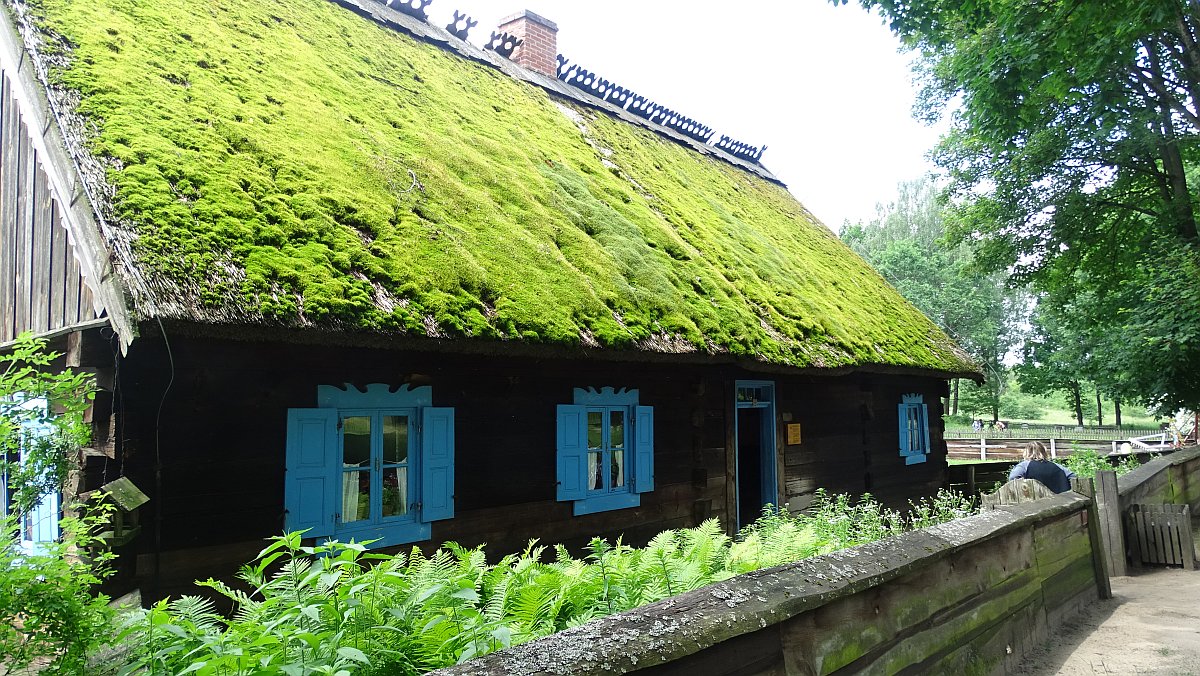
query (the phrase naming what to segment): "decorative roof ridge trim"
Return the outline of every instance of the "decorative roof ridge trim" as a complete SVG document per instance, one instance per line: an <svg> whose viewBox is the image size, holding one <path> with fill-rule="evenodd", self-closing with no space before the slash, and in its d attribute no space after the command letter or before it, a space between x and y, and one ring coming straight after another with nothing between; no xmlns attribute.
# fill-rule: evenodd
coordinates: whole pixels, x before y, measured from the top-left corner
<svg viewBox="0 0 1200 676"><path fill-rule="evenodd" d="M717 141L712 141L714 129L663 104L624 87L578 64L572 64L564 55L558 54L556 60L556 73L558 79L587 94L663 127L674 130L699 142L722 150L731 155L758 165L767 146L755 146L735 139L722 133Z"/></svg>
<svg viewBox="0 0 1200 676"><path fill-rule="evenodd" d="M511 77L539 87L556 96L603 111L626 122L648 130L688 147L702 154L714 157L783 187L788 187L766 168L737 156L717 146L698 142L670 128L655 124L553 77L547 76L525 68L489 50L485 50L459 38L444 28L420 21L413 17L383 4L378 0L327 0L333 3L388 28L408 35L476 62L493 67Z"/></svg>

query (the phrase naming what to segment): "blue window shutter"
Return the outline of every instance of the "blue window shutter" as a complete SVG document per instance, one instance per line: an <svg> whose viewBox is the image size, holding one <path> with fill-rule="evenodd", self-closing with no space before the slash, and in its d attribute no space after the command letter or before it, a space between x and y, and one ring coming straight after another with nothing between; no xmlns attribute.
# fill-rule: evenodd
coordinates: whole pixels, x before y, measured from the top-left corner
<svg viewBox="0 0 1200 676"><path fill-rule="evenodd" d="M422 450L421 461L422 484L421 489L422 501L421 520L425 522L448 519L454 517L454 408L426 407L421 409L422 420L421 437Z"/></svg>
<svg viewBox="0 0 1200 676"><path fill-rule="evenodd" d="M289 409L285 466L286 470L285 499L285 528L289 531L307 530L306 537L325 537L333 534L338 491L339 447L337 430L338 414L336 409Z"/></svg>
<svg viewBox="0 0 1200 676"><path fill-rule="evenodd" d="M901 404L898 406L899 428L899 448L901 457L909 455L910 444L908 438L908 404Z"/></svg>
<svg viewBox="0 0 1200 676"><path fill-rule="evenodd" d="M653 406L637 406L635 410L634 439L634 463L633 492L638 493L653 491L654 487Z"/></svg>
<svg viewBox="0 0 1200 676"><path fill-rule="evenodd" d="M921 404L921 412L922 414L921 425L923 436L924 445L922 451L925 454L930 453L931 449L929 438L929 428L930 426L928 414L928 404Z"/></svg>
<svg viewBox="0 0 1200 676"><path fill-rule="evenodd" d="M557 500L562 501L580 500L586 498L586 473L587 469L586 446L586 407L575 405L557 405Z"/></svg>

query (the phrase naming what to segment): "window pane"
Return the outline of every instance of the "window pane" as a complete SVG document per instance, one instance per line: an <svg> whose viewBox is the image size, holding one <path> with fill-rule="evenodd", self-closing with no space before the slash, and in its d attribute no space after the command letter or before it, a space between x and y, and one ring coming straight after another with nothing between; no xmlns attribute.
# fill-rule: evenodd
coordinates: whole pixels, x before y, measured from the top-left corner
<svg viewBox="0 0 1200 676"><path fill-rule="evenodd" d="M371 451L371 419L366 416L351 416L343 419L343 461L345 467L369 467Z"/></svg>
<svg viewBox="0 0 1200 676"><path fill-rule="evenodd" d="M342 473L342 499L341 522L346 523L370 519L370 472L363 470L347 470Z"/></svg>
<svg viewBox="0 0 1200 676"><path fill-rule="evenodd" d="M603 425L603 411L589 411L587 415L588 419L587 426L588 424L588 449L599 449L603 447L603 440L604 436Z"/></svg>
<svg viewBox="0 0 1200 676"><path fill-rule="evenodd" d="M624 455L623 451L615 450L612 454L611 483L611 488L619 488L625 486L625 476L623 459Z"/></svg>
<svg viewBox="0 0 1200 676"><path fill-rule="evenodd" d="M383 464L398 464L407 462L408 448L408 416L383 416Z"/></svg>
<svg viewBox="0 0 1200 676"><path fill-rule="evenodd" d="M613 410L609 412L610 418L610 439L609 437L610 448L615 449L624 448L625 433L624 430L624 411L620 410Z"/></svg>
<svg viewBox="0 0 1200 676"><path fill-rule="evenodd" d="M402 466L397 468L388 468L383 470L382 517L400 516L407 513L407 468Z"/></svg>
<svg viewBox="0 0 1200 676"><path fill-rule="evenodd" d="M603 474L603 453L588 453L588 473L587 490L599 490L604 488L605 484Z"/></svg>

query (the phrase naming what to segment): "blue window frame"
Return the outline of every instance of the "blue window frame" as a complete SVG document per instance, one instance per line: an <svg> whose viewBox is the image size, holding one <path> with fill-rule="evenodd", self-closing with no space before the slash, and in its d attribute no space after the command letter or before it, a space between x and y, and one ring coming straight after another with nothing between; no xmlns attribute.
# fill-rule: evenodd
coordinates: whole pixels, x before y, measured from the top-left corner
<svg viewBox="0 0 1200 676"><path fill-rule="evenodd" d="M453 517L454 409L432 407L432 387L392 389L384 384L371 384L363 392L353 387L318 386L318 409L289 409L285 495L285 527L289 530L307 530L306 537L358 541L375 540L374 548L430 539L430 522Z"/></svg>
<svg viewBox="0 0 1200 676"><path fill-rule="evenodd" d="M898 410L899 418L899 434L900 454L905 460L906 466L926 462L930 447L929 436L928 409L921 394L904 394L901 399Z"/></svg>
<svg viewBox="0 0 1200 676"><path fill-rule="evenodd" d="M653 491L653 407L639 405L638 391L606 387L599 390L574 388L573 404L557 406L557 500L573 502L574 515L640 506L640 493Z"/></svg>

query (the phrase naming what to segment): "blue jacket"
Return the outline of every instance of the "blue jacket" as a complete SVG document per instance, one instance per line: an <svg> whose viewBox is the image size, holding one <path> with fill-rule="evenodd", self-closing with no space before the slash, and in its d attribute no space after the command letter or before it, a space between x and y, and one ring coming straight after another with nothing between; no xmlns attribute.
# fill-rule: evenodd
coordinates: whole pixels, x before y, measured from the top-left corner
<svg viewBox="0 0 1200 676"><path fill-rule="evenodd" d="M1029 478L1038 480L1057 493L1065 492L1070 489L1070 479L1076 476L1072 471L1060 464L1049 461L1037 461L1023 460L1010 471L1009 480L1020 478Z"/></svg>

